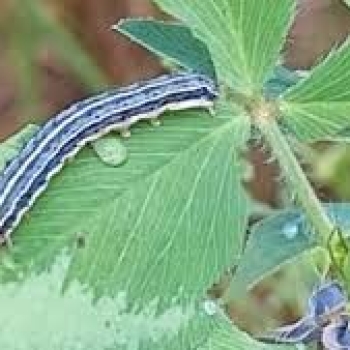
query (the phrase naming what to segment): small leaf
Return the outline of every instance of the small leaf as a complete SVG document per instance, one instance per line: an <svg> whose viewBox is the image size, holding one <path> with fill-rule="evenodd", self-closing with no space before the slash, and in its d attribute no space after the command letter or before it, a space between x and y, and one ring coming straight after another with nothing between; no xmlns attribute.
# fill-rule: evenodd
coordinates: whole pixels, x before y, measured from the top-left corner
<svg viewBox="0 0 350 350"><path fill-rule="evenodd" d="M114 135L108 135L92 142L92 146L94 150L101 160L108 165L114 166L118 166L122 164L126 161L128 156L127 149L120 139L119 139Z"/></svg>
<svg viewBox="0 0 350 350"><path fill-rule="evenodd" d="M26 125L26 127L16 134L2 143L0 143L0 173L5 167L7 162L17 155L20 150L31 137L39 128L39 126L32 124Z"/></svg>
<svg viewBox="0 0 350 350"><path fill-rule="evenodd" d="M237 89L250 94L262 89L264 83L276 64L286 36L292 17L295 4L294 0L277 1L273 0L260 0L258 6L255 0L211 0L207 1L199 0L154 0L158 5L165 11L185 22L192 30L194 34L207 45L214 63L219 80Z"/></svg>
<svg viewBox="0 0 350 350"><path fill-rule="evenodd" d="M350 73L350 51L349 40L337 50L333 50L324 61L312 70L309 76L287 91L280 102L283 121L298 138L305 141L311 141L331 137L350 125Z"/></svg>
<svg viewBox="0 0 350 350"><path fill-rule="evenodd" d="M168 59L176 64L185 68L191 70L207 75L214 78L215 74L214 68L207 47L199 40L193 36L189 28L178 23L165 22L152 20L140 19L127 19L120 22L113 28L162 58Z"/></svg>
<svg viewBox="0 0 350 350"><path fill-rule="evenodd" d="M252 227L250 236L248 240L247 245L233 277L231 288L233 293L238 294L247 290L254 286L265 277L278 269L284 264L316 246L317 242L313 234L313 230L302 212L297 209L289 209L281 212L273 216L259 222ZM346 231L350 229L350 203L327 203L325 207L329 216L334 223Z"/></svg>
<svg viewBox="0 0 350 350"><path fill-rule="evenodd" d="M274 70L271 77L267 80L265 86L264 85L265 95L269 98L274 99L278 97L283 93L289 88L297 83L301 78L299 71L294 71L280 65L278 65Z"/></svg>
<svg viewBox="0 0 350 350"><path fill-rule="evenodd" d="M265 219L253 226L248 242L243 255L240 260L237 268L233 277L232 288L233 293L238 294L246 291L247 288L251 288L268 274L277 269L284 263L297 256L306 250L312 248L315 243L305 228L305 223L299 210L287 210L271 217Z"/></svg>

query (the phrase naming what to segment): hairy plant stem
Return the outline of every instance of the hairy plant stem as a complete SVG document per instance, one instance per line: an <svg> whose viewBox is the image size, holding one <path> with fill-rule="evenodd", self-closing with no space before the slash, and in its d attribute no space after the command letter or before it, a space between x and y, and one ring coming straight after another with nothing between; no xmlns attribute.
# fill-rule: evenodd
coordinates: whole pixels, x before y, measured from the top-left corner
<svg viewBox="0 0 350 350"><path fill-rule="evenodd" d="M290 185L295 192L298 200L305 212L308 218L314 227L318 236L320 244L326 247L330 236L335 226L330 219L321 203L317 197L305 174L297 160L292 150L285 137L281 131L276 121L275 117L271 117L255 115L255 120L258 126L270 147Z"/></svg>

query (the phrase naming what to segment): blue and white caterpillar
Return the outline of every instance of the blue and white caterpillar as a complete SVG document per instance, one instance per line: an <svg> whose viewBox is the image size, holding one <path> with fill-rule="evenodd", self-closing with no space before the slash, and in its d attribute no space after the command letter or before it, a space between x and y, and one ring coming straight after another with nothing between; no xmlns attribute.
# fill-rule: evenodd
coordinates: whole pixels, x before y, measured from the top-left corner
<svg viewBox="0 0 350 350"><path fill-rule="evenodd" d="M202 75L191 73L176 73L171 75L165 75L139 84L135 84L125 88L108 91L76 103L56 115L40 128L19 153L9 164L0 176L0 242L6 242L13 231L19 224L23 216L32 206L36 200L45 189L53 175L59 172L67 159L71 158L90 141L94 140L113 130L127 131L130 126L141 120L153 120L167 110L180 110L192 108L211 108L218 92L215 82Z"/></svg>

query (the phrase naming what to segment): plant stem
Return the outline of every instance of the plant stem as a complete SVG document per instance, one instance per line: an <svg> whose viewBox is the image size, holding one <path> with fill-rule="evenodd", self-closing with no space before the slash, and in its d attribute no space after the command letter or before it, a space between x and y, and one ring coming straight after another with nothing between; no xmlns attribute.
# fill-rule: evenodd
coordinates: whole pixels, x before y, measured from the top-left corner
<svg viewBox="0 0 350 350"><path fill-rule="evenodd" d="M325 210L316 195L305 174L298 162L291 148L276 122L275 118L257 117L256 121L262 133L269 144L275 157L276 157L283 172L296 194L297 198L304 210L307 216L316 230L322 245L326 246L331 233L334 229L334 225L329 218Z"/></svg>

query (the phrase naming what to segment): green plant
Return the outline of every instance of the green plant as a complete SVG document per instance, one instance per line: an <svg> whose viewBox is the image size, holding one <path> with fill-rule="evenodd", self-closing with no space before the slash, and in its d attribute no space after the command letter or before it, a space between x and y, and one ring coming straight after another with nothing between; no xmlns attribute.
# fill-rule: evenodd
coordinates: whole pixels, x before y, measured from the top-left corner
<svg viewBox="0 0 350 350"><path fill-rule="evenodd" d="M136 127L131 138L123 142L127 150L128 161L116 168L103 164L88 148L57 177L14 236L13 249L1 251L2 258L0 298L1 324L5 326L0 342L5 348L102 349L286 349L294 346L264 345L234 327L227 319L218 301L209 299L206 290L229 269L237 265L224 299L238 292L245 292L264 277L291 260L306 254L319 270L321 280L326 274L339 279L349 290L347 243L350 204L331 203L324 206L317 197L295 155L290 140L306 143L324 139L335 140L350 125L350 74L350 49L347 43L332 52L304 78L291 87L286 84L272 93L268 83L279 60L281 50L295 11L294 0L175 0L155 0L161 9L178 18L183 24L131 19L121 23L116 29L176 65L215 76L223 89L214 119L203 112L167 113L161 126L156 129L146 125ZM252 136L259 134L278 163L293 200L285 210L261 221L252 228L247 244L244 244L252 207L242 183L247 166L242 157ZM24 322L26 326L19 339L11 337ZM1 318L11 314L11 323ZM31 323L33 312L39 319ZM16 310L21 313L21 320L17 319Z"/></svg>

